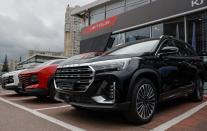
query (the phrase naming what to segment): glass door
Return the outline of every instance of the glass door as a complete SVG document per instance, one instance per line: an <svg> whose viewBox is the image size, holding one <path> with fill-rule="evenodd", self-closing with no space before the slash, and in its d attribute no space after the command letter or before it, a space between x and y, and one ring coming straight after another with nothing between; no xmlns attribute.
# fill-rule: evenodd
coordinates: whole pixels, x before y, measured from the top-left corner
<svg viewBox="0 0 207 131"><path fill-rule="evenodd" d="M204 12L192 15L187 17L188 40L188 43L190 43L200 56L207 56L207 11Z"/></svg>
<svg viewBox="0 0 207 131"><path fill-rule="evenodd" d="M207 76L207 11L206 11L204 12L203 12L191 15L187 17L188 40L188 43L190 43L196 51L198 54L198 55L202 56L203 59L205 63L206 73ZM206 82L204 88L205 94L207 94L207 84Z"/></svg>

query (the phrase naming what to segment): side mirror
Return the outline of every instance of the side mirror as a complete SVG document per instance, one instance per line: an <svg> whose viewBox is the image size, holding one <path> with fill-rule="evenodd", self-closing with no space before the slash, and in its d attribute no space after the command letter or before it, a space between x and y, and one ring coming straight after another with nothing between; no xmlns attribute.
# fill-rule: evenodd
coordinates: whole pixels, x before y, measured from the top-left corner
<svg viewBox="0 0 207 131"><path fill-rule="evenodd" d="M160 51L158 55L161 56L173 54L177 54L179 51L180 50L176 47L170 46L166 46L168 47L165 47Z"/></svg>

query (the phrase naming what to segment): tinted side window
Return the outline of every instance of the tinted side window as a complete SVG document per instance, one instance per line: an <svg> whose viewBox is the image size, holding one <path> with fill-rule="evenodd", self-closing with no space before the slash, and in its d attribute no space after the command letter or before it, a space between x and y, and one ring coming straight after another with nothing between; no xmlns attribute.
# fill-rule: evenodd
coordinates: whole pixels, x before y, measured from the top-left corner
<svg viewBox="0 0 207 131"><path fill-rule="evenodd" d="M161 48L162 49L165 47L171 46L175 46L176 45L172 42L174 41L168 40L166 41L165 41Z"/></svg>
<svg viewBox="0 0 207 131"><path fill-rule="evenodd" d="M179 52L181 56L185 57L189 56L189 53L187 48L186 47L185 43L183 43L179 41L175 40L174 42L177 48L179 48Z"/></svg>
<svg viewBox="0 0 207 131"><path fill-rule="evenodd" d="M195 50L190 46L192 45L186 44L186 46L188 50L190 56L197 56L197 54Z"/></svg>

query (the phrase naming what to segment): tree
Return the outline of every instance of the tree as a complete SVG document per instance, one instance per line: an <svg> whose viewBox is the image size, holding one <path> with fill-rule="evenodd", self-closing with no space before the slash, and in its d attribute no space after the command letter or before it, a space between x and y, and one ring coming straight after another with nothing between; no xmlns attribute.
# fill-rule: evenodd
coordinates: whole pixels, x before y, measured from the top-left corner
<svg viewBox="0 0 207 131"><path fill-rule="evenodd" d="M6 54L4 64L3 65L2 72L8 72L9 70L7 58L7 56Z"/></svg>
<svg viewBox="0 0 207 131"><path fill-rule="evenodd" d="M19 62L23 61L22 60L22 57L20 55Z"/></svg>

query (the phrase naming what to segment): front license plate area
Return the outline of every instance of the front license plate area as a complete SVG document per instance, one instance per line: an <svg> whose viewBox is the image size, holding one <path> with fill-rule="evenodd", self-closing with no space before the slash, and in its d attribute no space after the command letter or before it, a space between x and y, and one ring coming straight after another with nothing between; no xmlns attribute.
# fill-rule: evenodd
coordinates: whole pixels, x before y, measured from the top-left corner
<svg viewBox="0 0 207 131"><path fill-rule="evenodd" d="M73 80L60 80L62 81L57 81L57 84L60 89L72 91L74 90L75 81Z"/></svg>

